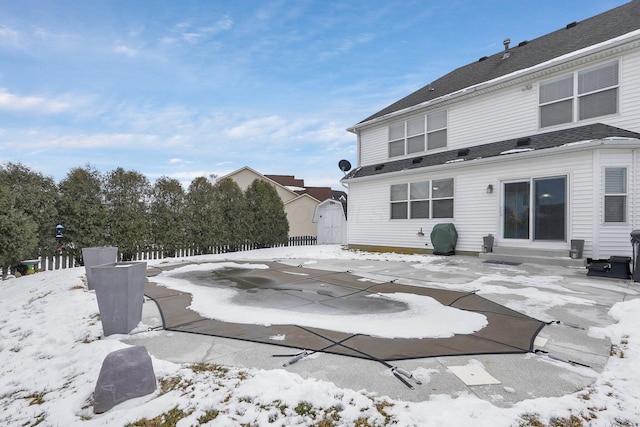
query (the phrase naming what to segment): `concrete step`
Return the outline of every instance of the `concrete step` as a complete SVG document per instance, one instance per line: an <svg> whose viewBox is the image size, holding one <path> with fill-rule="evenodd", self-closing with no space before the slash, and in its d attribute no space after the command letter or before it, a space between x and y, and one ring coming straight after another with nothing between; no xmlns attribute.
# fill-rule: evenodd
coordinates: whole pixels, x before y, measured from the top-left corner
<svg viewBox="0 0 640 427"><path fill-rule="evenodd" d="M586 259L573 259L569 257L569 251L516 248L494 247L494 251L489 253L480 253L479 258L486 261L517 263L528 263L561 266L577 268L584 268L586 265Z"/></svg>

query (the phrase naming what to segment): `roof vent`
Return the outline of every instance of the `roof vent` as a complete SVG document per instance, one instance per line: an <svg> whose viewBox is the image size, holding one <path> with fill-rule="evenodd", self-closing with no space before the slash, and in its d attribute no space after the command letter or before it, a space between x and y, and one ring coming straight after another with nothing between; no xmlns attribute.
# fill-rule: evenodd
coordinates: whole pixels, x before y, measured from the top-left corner
<svg viewBox="0 0 640 427"><path fill-rule="evenodd" d="M518 47L521 47L529 43L527 40L525 40L521 42L518 45Z"/></svg>
<svg viewBox="0 0 640 427"><path fill-rule="evenodd" d="M530 145L531 141L532 140L528 137L524 137L517 140L516 145L519 147L526 146Z"/></svg>
<svg viewBox="0 0 640 427"><path fill-rule="evenodd" d="M418 157L413 159L412 160L412 164L418 164L422 162L423 158L424 157Z"/></svg>
<svg viewBox="0 0 640 427"><path fill-rule="evenodd" d="M566 25L566 29L569 29L575 27L577 25L577 21L573 21L575 22L572 22Z"/></svg>
<svg viewBox="0 0 640 427"><path fill-rule="evenodd" d="M458 150L457 155L458 157L462 157L468 155L470 151L469 148L464 148L466 149L462 149Z"/></svg>
<svg viewBox="0 0 640 427"><path fill-rule="evenodd" d="M382 168L386 165L382 164L377 165L375 166L375 170L378 171L382 169L384 169Z"/></svg>
<svg viewBox="0 0 640 427"><path fill-rule="evenodd" d="M509 49L509 45L511 41L509 38L505 38L503 42L505 50L504 49L504 53L502 59L505 59L509 57L510 55Z"/></svg>
<svg viewBox="0 0 640 427"><path fill-rule="evenodd" d="M487 58L488 60L488 56L484 56L480 58L479 58L478 62L481 62L486 60Z"/></svg>

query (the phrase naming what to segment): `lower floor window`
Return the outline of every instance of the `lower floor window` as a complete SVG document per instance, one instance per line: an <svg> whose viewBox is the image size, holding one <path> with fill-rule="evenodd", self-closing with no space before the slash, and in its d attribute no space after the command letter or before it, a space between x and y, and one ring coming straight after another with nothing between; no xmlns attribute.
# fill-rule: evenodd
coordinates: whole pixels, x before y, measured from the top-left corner
<svg viewBox="0 0 640 427"><path fill-rule="evenodd" d="M390 192L390 219L396 219L446 218L453 218L454 205L453 190L453 179L439 179L441 180L423 181L391 185Z"/></svg>
<svg viewBox="0 0 640 427"><path fill-rule="evenodd" d="M626 222L627 200L627 170L623 167L606 167L605 172L604 210L604 223L620 223Z"/></svg>

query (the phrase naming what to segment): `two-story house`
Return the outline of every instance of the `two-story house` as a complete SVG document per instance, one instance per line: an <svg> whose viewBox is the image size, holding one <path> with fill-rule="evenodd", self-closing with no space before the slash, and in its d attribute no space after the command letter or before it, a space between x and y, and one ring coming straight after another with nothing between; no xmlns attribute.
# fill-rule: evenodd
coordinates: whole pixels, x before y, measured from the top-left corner
<svg viewBox="0 0 640 427"><path fill-rule="evenodd" d="M348 244L353 248L420 252L430 248L429 234L436 223L453 223L458 233L456 252L480 253L484 236L491 234L500 248L558 251L568 256L571 240L583 240L585 257L603 258L615 255L631 255L630 232L640 227L640 0L634 0L624 5L530 41L504 41L505 50L454 70L349 128L357 135L358 165L342 179L350 189Z"/></svg>

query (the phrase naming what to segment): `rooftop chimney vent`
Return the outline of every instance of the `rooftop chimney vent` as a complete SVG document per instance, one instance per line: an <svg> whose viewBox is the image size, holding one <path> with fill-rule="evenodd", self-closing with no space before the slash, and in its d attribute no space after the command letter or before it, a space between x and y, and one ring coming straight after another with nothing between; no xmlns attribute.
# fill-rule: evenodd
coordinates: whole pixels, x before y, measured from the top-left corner
<svg viewBox="0 0 640 427"><path fill-rule="evenodd" d="M511 41L509 38L505 38L503 42L505 49L504 48L504 53L502 59L506 59L510 57L509 46L509 45Z"/></svg>
<svg viewBox="0 0 640 427"><path fill-rule="evenodd" d="M566 25L566 29L569 29L575 27L577 25L577 21L573 21L575 22L572 22Z"/></svg>

